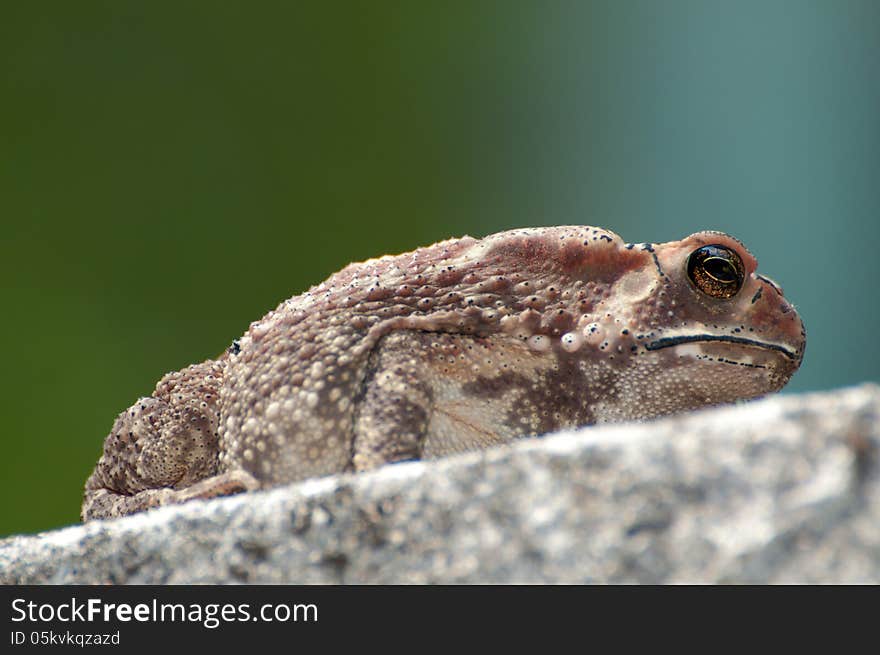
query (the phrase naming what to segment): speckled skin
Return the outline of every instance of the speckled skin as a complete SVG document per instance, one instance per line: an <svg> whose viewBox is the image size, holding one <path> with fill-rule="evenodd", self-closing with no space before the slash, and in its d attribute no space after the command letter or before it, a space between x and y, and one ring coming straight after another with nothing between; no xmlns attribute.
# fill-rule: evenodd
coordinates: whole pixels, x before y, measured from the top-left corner
<svg viewBox="0 0 880 655"><path fill-rule="evenodd" d="M513 230L481 238L452 239L408 253L352 264L309 291L285 301L250 328L223 356L164 376L151 397L141 399L117 418L96 468L86 483L82 519L114 517L159 505L265 487L336 472L368 470L387 463L481 448L565 427L646 418L760 395L780 389L800 365L806 341L802 322L777 285L756 272L757 262L737 240L718 232L703 232L666 244L626 244L614 233L584 225ZM744 269L743 287L731 298L710 297L689 276L686 264L692 251L715 243L738 253Z"/></svg>

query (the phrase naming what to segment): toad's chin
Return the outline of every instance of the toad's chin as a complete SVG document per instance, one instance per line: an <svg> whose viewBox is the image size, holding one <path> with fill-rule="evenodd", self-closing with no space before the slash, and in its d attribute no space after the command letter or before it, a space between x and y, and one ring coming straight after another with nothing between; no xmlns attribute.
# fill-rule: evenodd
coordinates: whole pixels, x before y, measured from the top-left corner
<svg viewBox="0 0 880 655"><path fill-rule="evenodd" d="M709 398L719 401L735 400L738 393L744 399L781 389L797 369L802 357L803 349L798 350L790 346L733 336L704 334L699 335L670 337L654 341L644 346L668 366L674 368L685 360L694 378L702 381L702 389Z"/></svg>
<svg viewBox="0 0 880 655"><path fill-rule="evenodd" d="M799 363L802 357L802 352L790 346L744 337L729 335L695 334L666 337L655 340L645 345L646 350L655 351L667 348L675 348L680 351L689 344L702 345L715 343L724 345L732 350L741 350L745 352L756 350L774 352L779 354L795 363Z"/></svg>

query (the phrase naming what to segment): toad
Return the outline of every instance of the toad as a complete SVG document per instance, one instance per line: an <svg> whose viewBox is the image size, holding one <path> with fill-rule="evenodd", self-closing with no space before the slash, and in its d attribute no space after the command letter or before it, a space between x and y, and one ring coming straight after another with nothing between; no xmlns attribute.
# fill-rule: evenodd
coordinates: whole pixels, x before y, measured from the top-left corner
<svg viewBox="0 0 880 655"><path fill-rule="evenodd" d="M350 265L303 294L291 297L254 324L219 357L165 375L150 396L140 399L117 417L85 490L82 519L114 517L162 505L268 487L338 472L371 470L384 464L484 448L564 428L645 419L763 395L783 387L802 362L806 340L802 321L775 281L757 273L757 261L739 241L723 233L706 231L663 244L627 243L610 231L587 225L509 230L480 239L459 237L396 256L386 256Z"/></svg>

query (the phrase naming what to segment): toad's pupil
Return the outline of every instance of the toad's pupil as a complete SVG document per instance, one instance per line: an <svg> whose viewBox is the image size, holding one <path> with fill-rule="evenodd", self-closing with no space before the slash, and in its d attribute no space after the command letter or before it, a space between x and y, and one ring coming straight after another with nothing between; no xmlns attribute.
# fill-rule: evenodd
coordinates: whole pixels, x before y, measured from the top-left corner
<svg viewBox="0 0 880 655"><path fill-rule="evenodd" d="M736 273L729 262L719 257L710 257L705 260L703 264L705 270L708 275L717 281L726 284L731 284L736 282Z"/></svg>

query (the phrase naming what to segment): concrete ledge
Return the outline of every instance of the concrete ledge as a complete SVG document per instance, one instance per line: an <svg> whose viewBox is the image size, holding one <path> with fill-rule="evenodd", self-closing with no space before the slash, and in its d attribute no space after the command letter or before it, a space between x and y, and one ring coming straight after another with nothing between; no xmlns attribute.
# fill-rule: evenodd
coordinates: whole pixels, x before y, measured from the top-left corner
<svg viewBox="0 0 880 655"><path fill-rule="evenodd" d="M334 476L268 491L156 510L135 516L0 541L0 583L404 583L761 582L880 583L880 490L877 453L880 442L880 386L868 384L835 392L784 396L640 424L595 427L439 461L393 465L370 474Z"/></svg>

